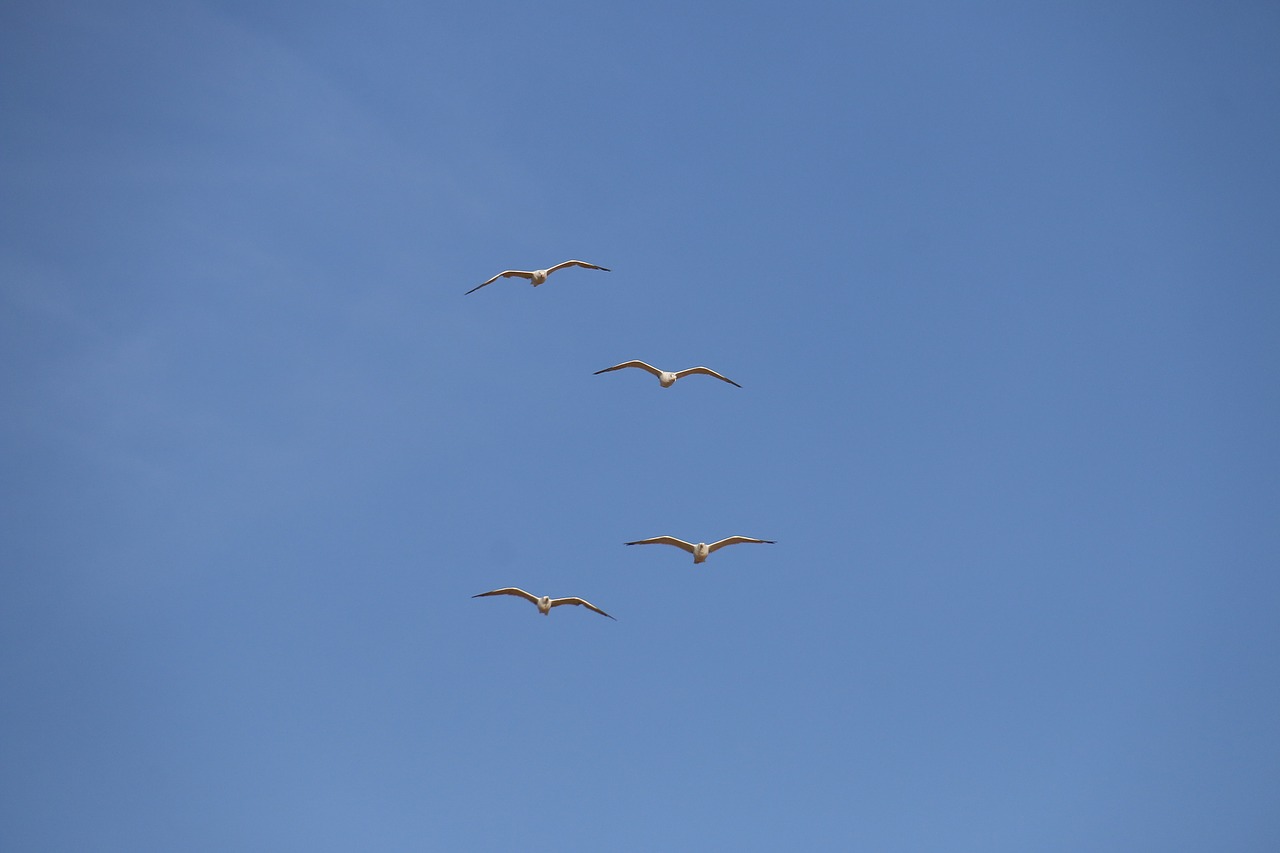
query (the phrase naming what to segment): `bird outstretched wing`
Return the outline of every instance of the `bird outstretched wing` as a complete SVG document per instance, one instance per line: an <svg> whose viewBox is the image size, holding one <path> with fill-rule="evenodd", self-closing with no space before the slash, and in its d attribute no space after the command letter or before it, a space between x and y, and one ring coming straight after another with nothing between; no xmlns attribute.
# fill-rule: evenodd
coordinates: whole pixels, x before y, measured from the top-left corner
<svg viewBox="0 0 1280 853"><path fill-rule="evenodd" d="M631 360L593 373L593 375L599 375L603 373L626 368L639 368L647 371L656 376L660 376L662 371L642 361L636 360Z"/></svg>
<svg viewBox="0 0 1280 853"><path fill-rule="evenodd" d="M500 278L513 277L520 277L528 279L532 279L533 275L532 271L510 270L506 270L466 292L467 295L477 290L494 282Z"/></svg>
<svg viewBox="0 0 1280 853"><path fill-rule="evenodd" d="M524 598L530 602L537 603L538 597L518 588L511 587L492 590L472 596L473 598L489 596L504 595L512 595Z"/></svg>
<svg viewBox="0 0 1280 853"><path fill-rule="evenodd" d="M723 547L734 544L745 543L777 544L772 540L766 540L742 536L733 536L718 541L708 546L708 553L711 553Z"/></svg>
<svg viewBox="0 0 1280 853"><path fill-rule="evenodd" d="M680 371L675 374L678 379L691 374L703 374L711 376L740 388L743 387L732 380L713 370L704 366L699 366L690 368Z"/></svg>
<svg viewBox="0 0 1280 853"><path fill-rule="evenodd" d="M678 547L690 553L694 553L694 544L670 536L660 536L652 538L624 543L627 545L650 544L666 544Z"/></svg>
<svg viewBox="0 0 1280 853"><path fill-rule="evenodd" d="M584 599L577 597L568 597L564 598L553 599L550 603L551 608L561 605L570 605L583 606L595 612L612 619L617 622L617 619Z"/></svg>
<svg viewBox="0 0 1280 853"><path fill-rule="evenodd" d="M589 269L605 271L612 271L608 268L578 260L568 260L548 268L547 269L548 274L557 270L571 266L577 266Z"/></svg>

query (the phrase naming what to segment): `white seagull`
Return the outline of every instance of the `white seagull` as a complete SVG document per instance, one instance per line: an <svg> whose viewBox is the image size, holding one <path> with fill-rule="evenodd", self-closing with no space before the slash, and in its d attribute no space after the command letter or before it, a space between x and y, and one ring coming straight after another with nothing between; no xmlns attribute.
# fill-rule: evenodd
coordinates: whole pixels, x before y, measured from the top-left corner
<svg viewBox="0 0 1280 853"><path fill-rule="evenodd" d="M628 545L659 544L673 545L693 554L695 564L704 562L711 553L725 546L741 543L752 543L777 544L772 540L765 540L742 536L733 536L710 544L702 543L690 543L671 536L659 536L653 538L624 543Z"/></svg>
<svg viewBox="0 0 1280 853"><path fill-rule="evenodd" d="M659 380L661 387L666 388L671 386L679 379L691 374L705 374L716 378L740 388L739 384L711 369L703 366L698 366L675 372L664 371L638 360L632 360L596 372L592 375L596 375L626 368L640 368L656 376Z"/></svg>
<svg viewBox="0 0 1280 853"><path fill-rule="evenodd" d="M518 588L502 588L471 596L474 598L499 595L512 595L521 597L535 604L541 614L547 615L553 607L564 605L584 606L593 611L616 621L616 619L584 599L576 597L569 597L552 599L548 596L537 596Z"/></svg>
<svg viewBox="0 0 1280 853"><path fill-rule="evenodd" d="M519 277L531 280L532 286L537 286L547 281L549 275L558 270L572 266L578 266L590 269L605 271L612 271L607 268L578 260L568 260L548 268L530 271L514 270L506 270L496 275L487 281L466 292L469 294L492 283L499 278L514 277Z"/></svg>

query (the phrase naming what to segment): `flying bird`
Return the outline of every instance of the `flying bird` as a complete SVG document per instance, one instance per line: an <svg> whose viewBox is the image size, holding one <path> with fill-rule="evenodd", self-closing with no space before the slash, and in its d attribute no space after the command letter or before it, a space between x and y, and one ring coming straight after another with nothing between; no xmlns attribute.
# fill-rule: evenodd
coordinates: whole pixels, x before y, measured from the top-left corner
<svg viewBox="0 0 1280 853"><path fill-rule="evenodd" d="M741 543L777 544L772 540L765 540L742 536L733 536L710 544L702 543L690 543L671 536L659 536L653 538L624 543L628 545L659 544L673 545L693 554L695 564L704 562L711 553L725 546Z"/></svg>
<svg viewBox="0 0 1280 853"><path fill-rule="evenodd" d="M676 372L663 371L639 360L632 360L596 372L592 375L597 375L626 368L640 368L656 376L663 388L671 387L678 379L691 374L705 374L716 378L740 388L739 384L711 369L703 366L694 367Z"/></svg>
<svg viewBox="0 0 1280 853"><path fill-rule="evenodd" d="M553 607L564 605L584 606L595 612L612 619L618 620L584 599L576 597L569 597L552 599L548 596L537 596L518 588L502 588L471 596L474 598L499 595L511 595L521 597L535 604L541 614L547 615Z"/></svg>
<svg viewBox="0 0 1280 853"><path fill-rule="evenodd" d="M530 271L514 270L506 270L496 275L487 281L466 292L469 294L492 283L500 278L517 277L529 279L534 287L546 282L550 274L558 270L572 266L578 266L590 269L605 271L612 271L607 268L578 260L569 260L548 268Z"/></svg>

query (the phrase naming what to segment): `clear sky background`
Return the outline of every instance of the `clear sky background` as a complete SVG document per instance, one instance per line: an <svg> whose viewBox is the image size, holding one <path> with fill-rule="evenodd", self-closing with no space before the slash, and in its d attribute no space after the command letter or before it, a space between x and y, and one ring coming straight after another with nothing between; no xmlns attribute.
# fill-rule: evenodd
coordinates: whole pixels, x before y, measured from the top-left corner
<svg viewBox="0 0 1280 853"><path fill-rule="evenodd" d="M1272 3L289 3L7 3L0 10L0 848L14 851L488 850L1273 851L1280 845L1280 8ZM698 567L685 552L622 543L663 533L705 542L738 533L779 542L723 549ZM744 387L695 376L665 390L643 372L592 373L633 357L672 369L706 363ZM589 599L618 618L500 598L469 597L505 585ZM614 271L565 270L537 289L512 279L463 295L499 270L545 266L578 257Z"/></svg>

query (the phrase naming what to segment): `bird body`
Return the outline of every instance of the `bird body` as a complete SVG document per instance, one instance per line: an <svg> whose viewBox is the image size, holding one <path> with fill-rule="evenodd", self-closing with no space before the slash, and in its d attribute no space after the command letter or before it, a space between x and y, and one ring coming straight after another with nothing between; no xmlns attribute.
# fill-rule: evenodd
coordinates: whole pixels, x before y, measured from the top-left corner
<svg viewBox="0 0 1280 853"><path fill-rule="evenodd" d="M471 596L474 598L499 595L511 595L523 598L535 604L540 613L547 616L553 607L564 605L584 606L593 611L612 619L617 620L602 610L583 599L575 597L570 597L553 599L548 596L536 596L518 588L502 588Z"/></svg>
<svg viewBox="0 0 1280 853"><path fill-rule="evenodd" d="M659 544L666 544L675 546L687 551L693 555L695 564L703 563L711 553L730 544L747 543L776 544L774 540L765 540L742 536L732 536L710 544L704 543L692 543L670 536L659 536L653 538L624 543L628 545Z"/></svg>
<svg viewBox="0 0 1280 853"><path fill-rule="evenodd" d="M661 387L668 388L682 377L694 374L702 374L709 375L740 388L739 384L711 369L703 366L698 366L675 372L661 370L640 360L631 360L596 372L592 375L597 375L626 368L637 368L645 370L658 378Z"/></svg>
<svg viewBox="0 0 1280 853"><path fill-rule="evenodd" d="M605 271L612 271L607 268L578 260L568 260L548 268L529 271L519 270L506 270L466 292L469 294L501 278L518 277L529 279L534 287L546 282L550 274L558 270L572 266L578 266L590 269Z"/></svg>

